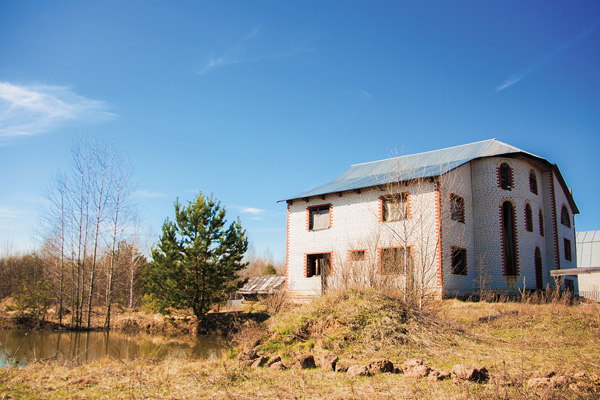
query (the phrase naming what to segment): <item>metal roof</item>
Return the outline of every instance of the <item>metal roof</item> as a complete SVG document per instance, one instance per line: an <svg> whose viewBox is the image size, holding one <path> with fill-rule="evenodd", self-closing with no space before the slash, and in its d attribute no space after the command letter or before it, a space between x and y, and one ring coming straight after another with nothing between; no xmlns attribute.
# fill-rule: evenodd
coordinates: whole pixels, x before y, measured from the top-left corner
<svg viewBox="0 0 600 400"><path fill-rule="evenodd" d="M373 162L353 165L341 175L329 183L284 199L284 201L364 188L401 181L438 176L448 172L460 166L478 158L519 153L548 162L542 158L515 147L493 139L447 148L411 155L402 156Z"/></svg>
<svg viewBox="0 0 600 400"><path fill-rule="evenodd" d="M577 264L578 267L600 267L600 231L584 231L582 232L576 232Z"/></svg>

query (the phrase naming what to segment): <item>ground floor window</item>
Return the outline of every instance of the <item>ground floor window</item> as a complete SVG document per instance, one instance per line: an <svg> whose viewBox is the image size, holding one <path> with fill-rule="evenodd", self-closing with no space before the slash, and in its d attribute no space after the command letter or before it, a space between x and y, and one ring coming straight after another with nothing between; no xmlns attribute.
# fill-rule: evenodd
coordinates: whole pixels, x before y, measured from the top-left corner
<svg viewBox="0 0 600 400"><path fill-rule="evenodd" d="M365 259L365 250L353 250L349 252L349 257L350 261L364 261Z"/></svg>
<svg viewBox="0 0 600 400"><path fill-rule="evenodd" d="M451 273L458 275L467 275L467 258L466 249L462 248L452 247L452 266Z"/></svg>
<svg viewBox="0 0 600 400"><path fill-rule="evenodd" d="M382 275L398 275L406 273L406 269L412 267L412 258L410 252L410 248L400 247L394 247L392 248L386 248L380 249L380 271Z"/></svg>
<svg viewBox="0 0 600 400"><path fill-rule="evenodd" d="M331 263L331 253L320 253L318 254L308 254L307 257L306 273L306 277L321 276L323 275L326 276L330 275Z"/></svg>

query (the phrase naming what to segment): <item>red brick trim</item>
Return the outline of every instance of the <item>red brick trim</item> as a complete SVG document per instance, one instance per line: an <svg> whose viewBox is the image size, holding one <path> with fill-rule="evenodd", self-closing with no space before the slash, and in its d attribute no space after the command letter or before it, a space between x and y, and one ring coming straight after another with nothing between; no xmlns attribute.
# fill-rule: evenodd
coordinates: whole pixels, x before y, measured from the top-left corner
<svg viewBox="0 0 600 400"><path fill-rule="evenodd" d="M540 208L538 212L538 224L539 224L538 228L540 236L542 236L542 238L545 234L544 231L545 227L542 208Z"/></svg>
<svg viewBox="0 0 600 400"><path fill-rule="evenodd" d="M290 242L289 238L290 234L290 209L291 205L289 203L287 206L286 227L286 263L285 267L286 271L286 289L289 289L289 261L290 263L289 256L289 248Z"/></svg>
<svg viewBox="0 0 600 400"><path fill-rule="evenodd" d="M504 231L503 204L507 201L512 205L513 211L513 232L515 251L515 276L519 276L520 272L519 265L519 257L518 234L517 236L518 231L516 223L516 208L514 203L512 199L505 198L501 200L499 208L500 228L500 239L502 258L502 265L503 275L507 277L506 264L506 259Z"/></svg>
<svg viewBox="0 0 600 400"><path fill-rule="evenodd" d="M549 175L550 183L549 187L550 187L551 204L552 210L552 221L554 237L555 265L556 269L561 269L560 249L559 245L559 241L557 220L558 216L557 215L556 200L554 182L554 175L552 171Z"/></svg>
<svg viewBox="0 0 600 400"><path fill-rule="evenodd" d="M438 287L443 287L443 270L442 247L442 221L441 198L441 193L439 183L437 183L435 191L436 191L435 206L435 221L437 233L437 247L436 252L438 272L437 283Z"/></svg>
<svg viewBox="0 0 600 400"><path fill-rule="evenodd" d="M310 232L310 211L313 209L320 208L329 207L329 225L328 229L332 227L332 212L333 207L331 203L324 203L326 204L312 205L307 207L306 210L306 230Z"/></svg>
<svg viewBox="0 0 600 400"><path fill-rule="evenodd" d="M398 222L396 221L384 221L383 218L383 202L386 197L399 196L406 195L407 201L407 212L406 219L408 219L412 218L411 203L412 201L411 196L409 192L401 192L399 193L392 193L379 196L379 222Z"/></svg>

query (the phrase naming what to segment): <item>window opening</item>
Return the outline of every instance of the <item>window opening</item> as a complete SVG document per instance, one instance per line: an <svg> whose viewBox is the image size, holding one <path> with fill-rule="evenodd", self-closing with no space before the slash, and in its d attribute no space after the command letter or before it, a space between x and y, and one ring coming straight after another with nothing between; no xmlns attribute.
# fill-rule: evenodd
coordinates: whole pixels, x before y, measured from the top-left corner
<svg viewBox="0 0 600 400"><path fill-rule="evenodd" d="M350 257L349 255L350 261L364 261L365 259L365 250L352 250L354 251L350 251Z"/></svg>
<svg viewBox="0 0 600 400"><path fill-rule="evenodd" d="M512 186L511 168L510 167L507 163L502 163L500 166L500 185L502 189L507 190L511 190Z"/></svg>
<svg viewBox="0 0 600 400"><path fill-rule="evenodd" d="M572 255L571 242L570 240L565 238L564 241L564 246L565 260L570 261L572 261Z"/></svg>
<svg viewBox="0 0 600 400"><path fill-rule="evenodd" d="M534 170L530 170L529 183L531 192L537 195L538 194L537 177Z"/></svg>
<svg viewBox="0 0 600 400"><path fill-rule="evenodd" d="M561 224L568 227L569 228L571 228L571 224L569 211L568 211L566 206L564 205L563 204L561 211Z"/></svg>
<svg viewBox="0 0 600 400"><path fill-rule="evenodd" d="M525 229L530 232L533 232L533 218L531 205L527 203L525 207Z"/></svg>
<svg viewBox="0 0 600 400"><path fill-rule="evenodd" d="M322 253L320 254L307 254L307 263L306 276L308 277L325 275L323 276L330 276L331 254L329 253Z"/></svg>
<svg viewBox="0 0 600 400"><path fill-rule="evenodd" d="M465 221L464 200L462 197L452 194L451 195L451 219L460 222L464 223Z"/></svg>
<svg viewBox="0 0 600 400"><path fill-rule="evenodd" d="M541 290L544 288L543 283L543 272L542 257L540 249L536 245L535 252L535 270L536 284L536 288L537 290Z"/></svg>
<svg viewBox="0 0 600 400"><path fill-rule="evenodd" d="M509 276L517 275L516 245L514 218L514 210L513 206L509 201L505 201L502 207L503 237L505 268L505 274Z"/></svg>
<svg viewBox="0 0 600 400"><path fill-rule="evenodd" d="M540 209L538 219L539 217L539 230L540 236L544 236L544 225L543 214L542 209Z"/></svg>
<svg viewBox="0 0 600 400"><path fill-rule="evenodd" d="M330 227L330 205L321 206L313 207L309 208L309 230L315 230L326 229Z"/></svg>
<svg viewBox="0 0 600 400"><path fill-rule="evenodd" d="M458 275L467 275L467 258L466 249L462 248L452 247L452 266L451 273Z"/></svg>
<svg viewBox="0 0 600 400"><path fill-rule="evenodd" d="M408 194L404 193L402 194L387 195L382 198L382 214L383 221L397 221L409 218L408 217Z"/></svg>
<svg viewBox="0 0 600 400"><path fill-rule="evenodd" d="M406 273L407 267L411 270L412 264L412 259L409 248L399 247L393 248L385 248L381 249L381 275L398 275Z"/></svg>

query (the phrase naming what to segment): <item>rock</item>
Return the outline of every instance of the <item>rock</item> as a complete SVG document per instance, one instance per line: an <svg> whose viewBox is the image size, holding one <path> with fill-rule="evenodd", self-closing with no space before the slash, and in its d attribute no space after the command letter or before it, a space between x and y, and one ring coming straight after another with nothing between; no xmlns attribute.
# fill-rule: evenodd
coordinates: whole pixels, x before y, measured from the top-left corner
<svg viewBox="0 0 600 400"><path fill-rule="evenodd" d="M432 370L429 374L428 376L428 380L435 382L435 381L439 381L448 379L452 376L451 375L450 373L446 371Z"/></svg>
<svg viewBox="0 0 600 400"><path fill-rule="evenodd" d="M321 366L322 370L327 371L334 371L336 370L336 366L339 359L336 355L326 355L321 358Z"/></svg>
<svg viewBox="0 0 600 400"><path fill-rule="evenodd" d="M363 365L354 365L349 368L348 367L347 373L350 377L363 376L368 376L370 375L368 367Z"/></svg>
<svg viewBox="0 0 600 400"><path fill-rule="evenodd" d="M427 377L428 376L431 369L428 366L424 365L418 365L414 367L406 370L405 370L404 374L408 377L421 378Z"/></svg>
<svg viewBox="0 0 600 400"><path fill-rule="evenodd" d="M466 380L474 382L483 382L489 380L489 373L485 367L478 368L460 364L458 364L453 367L452 372L452 377L457 380Z"/></svg>
<svg viewBox="0 0 600 400"><path fill-rule="evenodd" d="M571 380L571 378L567 376L563 375L557 375L559 376L555 376L550 379L551 386L555 388L558 387L563 387L568 386Z"/></svg>
<svg viewBox="0 0 600 400"><path fill-rule="evenodd" d="M264 366L269 360L269 357L264 356L260 356L252 362L252 367L256 368Z"/></svg>
<svg viewBox="0 0 600 400"><path fill-rule="evenodd" d="M381 373L392 372L394 371L394 367L392 362L388 360L375 360L377 361L372 361L368 366L369 373L372 375Z"/></svg>
<svg viewBox="0 0 600 400"><path fill-rule="evenodd" d="M271 359L266 363L266 367L270 367L272 365L277 362L281 362L281 357L279 356L277 356Z"/></svg>
<svg viewBox="0 0 600 400"><path fill-rule="evenodd" d="M420 365L423 365L424 363L422 359L412 359L404 362L402 366L403 371L406 373L406 371Z"/></svg>
<svg viewBox="0 0 600 400"><path fill-rule="evenodd" d="M299 368L304 369L311 369L316 367L314 359L315 358L311 355L303 355L298 358L296 363Z"/></svg>
<svg viewBox="0 0 600 400"><path fill-rule="evenodd" d="M254 360L240 360L240 365L243 367L248 367L253 365L254 364Z"/></svg>
<svg viewBox="0 0 600 400"><path fill-rule="evenodd" d="M279 361L270 365L269 368L275 370L285 370L288 368L280 361Z"/></svg>
<svg viewBox="0 0 600 400"><path fill-rule="evenodd" d="M244 350L238 354L238 360L242 361L253 360L257 358L258 358L258 356L254 350Z"/></svg>
<svg viewBox="0 0 600 400"><path fill-rule="evenodd" d="M349 368L348 367L346 364L340 363L338 362L335 367L335 371L338 372L347 372Z"/></svg>

